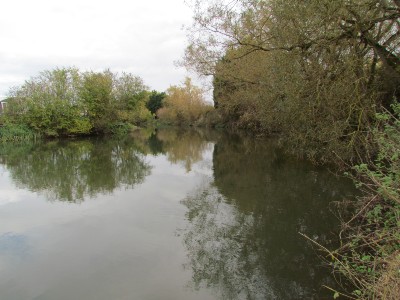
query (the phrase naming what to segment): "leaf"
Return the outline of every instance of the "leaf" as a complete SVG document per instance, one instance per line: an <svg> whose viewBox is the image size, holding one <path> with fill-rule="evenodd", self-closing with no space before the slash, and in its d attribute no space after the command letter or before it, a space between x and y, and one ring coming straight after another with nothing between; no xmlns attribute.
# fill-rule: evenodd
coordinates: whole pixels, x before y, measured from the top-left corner
<svg viewBox="0 0 400 300"><path fill-rule="evenodd" d="M341 295L337 292L335 292L333 296L334 299L336 299Z"/></svg>

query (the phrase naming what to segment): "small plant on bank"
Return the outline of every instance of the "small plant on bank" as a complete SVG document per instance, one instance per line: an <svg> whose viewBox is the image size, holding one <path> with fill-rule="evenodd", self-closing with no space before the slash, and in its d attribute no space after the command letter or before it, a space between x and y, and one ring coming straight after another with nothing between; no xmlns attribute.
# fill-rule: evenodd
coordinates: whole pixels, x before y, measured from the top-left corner
<svg viewBox="0 0 400 300"><path fill-rule="evenodd" d="M373 131L373 135L378 147L378 153L375 159L354 167L355 174L353 178L359 187L364 191L365 195L359 202L355 216L345 224L342 233L345 237L342 241L342 246L335 253L336 260L335 265L336 269L347 277L355 287L352 293L355 299L398 299L400 292L400 103L392 105L393 113L387 112L376 115L377 122Z"/></svg>
<svg viewBox="0 0 400 300"><path fill-rule="evenodd" d="M122 136L126 135L134 129L137 128L137 127L129 123L117 122L119 123L115 123L108 125L107 130L110 133L117 136Z"/></svg>
<svg viewBox="0 0 400 300"><path fill-rule="evenodd" d="M36 135L32 130L25 125L13 124L6 124L0 127L0 142L9 142L13 141L14 142L31 140L35 139Z"/></svg>

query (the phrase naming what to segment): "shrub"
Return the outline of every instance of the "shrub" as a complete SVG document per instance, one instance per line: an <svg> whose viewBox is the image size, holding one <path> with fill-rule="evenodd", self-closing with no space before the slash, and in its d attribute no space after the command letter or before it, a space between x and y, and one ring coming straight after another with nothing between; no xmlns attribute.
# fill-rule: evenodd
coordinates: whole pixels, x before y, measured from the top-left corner
<svg viewBox="0 0 400 300"><path fill-rule="evenodd" d="M204 114L213 109L212 106L207 104L204 98L203 90L193 85L190 78L186 78L183 86L171 86L167 91L167 95L164 100L163 107L157 111L158 118L165 123L181 125L194 125Z"/></svg>
<svg viewBox="0 0 400 300"><path fill-rule="evenodd" d="M30 140L34 139L36 135L35 134L32 130L25 125L7 124L6 124L1 127L0 128L0 142L19 141Z"/></svg>
<svg viewBox="0 0 400 300"><path fill-rule="evenodd" d="M103 72L81 72L77 69L69 68L56 69L45 71L27 81L21 86L11 91L7 107L2 117L5 123L22 124L46 136L82 135L94 133L101 133L109 131L109 125L122 122L138 125L146 123L154 118L151 113L146 107L149 93L141 78L125 73L118 75L107 70Z"/></svg>
<svg viewBox="0 0 400 300"><path fill-rule="evenodd" d="M365 195L359 202L356 215L344 225L344 232L347 238L343 239L344 244L337 252L339 258L335 265L340 272L350 279L355 287L353 292L354 296L367 299L396 299L400 293L400 103L392 104L393 114L387 111L376 116L377 122L372 132L378 148L378 153L375 159L354 167L355 174L353 176L358 186L364 191Z"/></svg>

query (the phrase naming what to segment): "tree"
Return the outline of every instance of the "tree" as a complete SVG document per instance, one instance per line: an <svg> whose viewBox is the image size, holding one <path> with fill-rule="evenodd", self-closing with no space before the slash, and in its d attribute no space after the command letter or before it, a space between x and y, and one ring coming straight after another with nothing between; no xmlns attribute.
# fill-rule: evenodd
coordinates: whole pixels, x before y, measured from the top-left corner
<svg viewBox="0 0 400 300"><path fill-rule="evenodd" d="M146 107L149 97L148 87L144 83L143 79L128 73L122 73L121 77L115 74L115 78L113 94L116 101L116 107L119 121L127 122L132 124L139 125L148 121L152 118L150 111Z"/></svg>
<svg viewBox="0 0 400 300"><path fill-rule="evenodd" d="M83 134L89 133L92 127L88 119L81 114L83 104L80 100L79 95L79 91L81 83L81 78L78 70L73 68L57 68L53 70L41 72L38 76L26 81L20 88L13 89L10 93L11 100L5 115L8 122L26 125L35 130L50 136L54 136L66 134L74 134L78 133Z"/></svg>
<svg viewBox="0 0 400 300"><path fill-rule="evenodd" d="M113 116L114 110L112 106L113 102L113 97L112 93L113 89L113 75L109 70L102 73L98 72L90 72L84 73L82 85L80 91L80 97L84 106L85 114L90 120L96 131L104 131L108 123L115 120L115 117Z"/></svg>
<svg viewBox="0 0 400 300"><path fill-rule="evenodd" d="M166 96L166 93L164 92L158 92L154 90L150 93L148 102L146 103L146 107L150 110L152 114L156 114L157 110L159 110L163 105L163 101Z"/></svg>
<svg viewBox="0 0 400 300"><path fill-rule="evenodd" d="M148 87L144 83L143 79L138 76L123 72L120 76L115 75L113 93L118 104L119 108L126 109L134 109L138 102L142 101L146 98L147 94Z"/></svg>
<svg viewBox="0 0 400 300"><path fill-rule="evenodd" d="M400 4L398 0L342 0L332 1L326 0L298 1L266 0L262 1L254 0L246 0L230 1L218 0L216 1L195 1L194 10L195 15L193 25L189 30L189 45L186 51L185 60L187 66L194 69L203 74L214 74L215 66L225 54L227 50L243 47L247 50L240 53L233 59L238 59L251 53L258 51L268 52L273 51L290 51L297 50L306 51L320 49L346 41L349 46L363 46L363 55L374 55L386 65L398 73L399 59L399 49L398 44L399 30Z"/></svg>
<svg viewBox="0 0 400 300"><path fill-rule="evenodd" d="M27 81L20 87L13 89L10 93L9 106L2 118L7 122L24 125L46 136L51 136L85 134L109 132L114 125L130 128L130 124L139 125L153 118L150 112L145 106L148 98L148 91L141 78L125 72L120 76L108 70L101 72L89 72L81 73L78 69L70 68L57 68L53 70L43 72Z"/></svg>
<svg viewBox="0 0 400 300"><path fill-rule="evenodd" d="M162 120L173 123L193 125L202 115L212 108L211 106L207 104L204 98L202 89L193 85L191 79L187 77L182 86L171 86L167 91L167 95L164 101L164 107L158 110L157 116Z"/></svg>
<svg viewBox="0 0 400 300"><path fill-rule="evenodd" d="M347 160L357 159L370 146L370 140L366 129L373 120L375 112L383 107L388 109L393 98L399 96L400 76L399 59L400 25L398 20L400 9L398 1L358 0L318 1L248 0L228 1L221 0L212 2L196 1L194 23L189 32L189 45L186 51L184 63L188 68L193 69L201 74L214 76L214 94L218 109L228 122L238 126L269 132L278 131L296 150L313 158L333 159L338 152Z"/></svg>

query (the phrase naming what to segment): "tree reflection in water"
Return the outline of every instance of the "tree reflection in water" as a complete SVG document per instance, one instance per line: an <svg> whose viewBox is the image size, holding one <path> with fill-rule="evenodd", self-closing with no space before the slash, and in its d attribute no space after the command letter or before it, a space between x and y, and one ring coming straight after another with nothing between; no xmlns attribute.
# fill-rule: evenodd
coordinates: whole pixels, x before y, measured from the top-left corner
<svg viewBox="0 0 400 300"><path fill-rule="evenodd" d="M202 160L204 151L212 145L207 141L210 137L206 131L191 129L193 130L174 129L176 130L166 129L160 129L157 133L157 139L163 143L163 149L167 155L167 159L172 163L176 164L178 163L183 165L187 172L190 172L193 164Z"/></svg>
<svg viewBox="0 0 400 300"><path fill-rule="evenodd" d="M336 178L326 170L315 168L309 164L284 156L272 141L261 143L250 138L229 135L221 138L215 146L213 158L214 178L181 202L187 207L188 227L183 231L184 243L188 252L189 262L187 266L193 270L193 287L197 289L205 286L217 290L221 299L320 299L324 294L321 288L323 284L335 286L329 269L321 268L321 261L311 247L297 232L303 232L325 245L333 244L331 230L339 223L327 207L330 202L341 199L348 193L352 193L351 183Z"/></svg>
<svg viewBox="0 0 400 300"><path fill-rule="evenodd" d="M15 183L20 187L45 194L48 199L73 202L80 202L89 197L93 197L100 193L111 193L116 189L123 186L131 187L142 182L146 176L150 174L150 166L145 162L144 157L137 149L135 142L131 139L120 141L101 139L86 139L84 140L75 140L53 141L31 145L22 145L9 148L3 145L0 150L2 159L1 163L6 165Z"/></svg>
<svg viewBox="0 0 400 300"><path fill-rule="evenodd" d="M254 229L254 217L250 214L242 214L233 206L227 203L225 198L221 195L215 187L207 186L187 198L182 202L189 208L188 219L191 225L185 230L184 242L187 249L190 262L186 266L193 270L192 286L196 289L204 287L217 289L221 299L275 299L276 296L263 269L264 265L260 264L258 254L249 252L248 242L249 233Z"/></svg>
<svg viewBox="0 0 400 300"><path fill-rule="evenodd" d="M204 153L214 147L212 162L212 176L200 173L204 183L181 202L186 208L187 226L183 231L183 239L188 258L187 268L192 270L192 285L196 290L204 287L214 289L220 299L320 299L326 296L320 289L323 284L334 286L329 270L320 267L321 261L311 247L297 232L303 232L328 247L333 243L330 232L339 224L327 207L330 202L343 199L347 193L354 194L351 183L336 178L325 169L316 168L307 163L283 155L271 140L263 141L237 134L219 134L210 131L165 129L157 131L134 132L131 137L120 140L94 139L49 142L35 145L0 146L0 163L6 166L17 185L35 191L47 194L49 199L76 202L104 193L110 193L121 187L132 187L143 182L151 169L144 156L164 154L171 163L182 165L188 173L193 169L193 165L204 160Z"/></svg>
<svg viewBox="0 0 400 300"><path fill-rule="evenodd" d="M145 177L150 174L151 167L145 161L146 155L155 155L164 154L171 163L183 165L188 173L191 169L193 164L202 160L203 151L210 145L202 131L175 129L161 129L157 133L150 129L136 130L121 140L108 138L50 141L44 143L11 145L0 144L0 163L5 165L9 170L14 181L19 187L46 194L47 199L74 202L80 202L89 197L93 197L100 193L111 193L122 186L129 187L142 183Z"/></svg>

